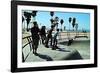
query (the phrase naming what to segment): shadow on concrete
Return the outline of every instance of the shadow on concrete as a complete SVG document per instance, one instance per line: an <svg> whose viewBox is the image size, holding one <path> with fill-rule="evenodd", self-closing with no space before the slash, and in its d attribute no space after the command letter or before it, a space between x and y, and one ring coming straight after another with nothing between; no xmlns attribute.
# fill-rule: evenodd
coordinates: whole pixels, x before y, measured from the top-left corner
<svg viewBox="0 0 100 73"><path fill-rule="evenodd" d="M23 73L21 72L11 72L14 73Z"/></svg>
<svg viewBox="0 0 100 73"><path fill-rule="evenodd" d="M69 50L65 50L65 48L57 48L57 51L66 52L71 52Z"/></svg>
<svg viewBox="0 0 100 73"><path fill-rule="evenodd" d="M41 54L39 53L38 53L35 55L41 58L46 60L47 61L53 61L53 60L50 56Z"/></svg>
<svg viewBox="0 0 100 73"><path fill-rule="evenodd" d="M79 60L83 59L79 52L76 50L74 51L70 54L70 55L63 59L66 60Z"/></svg>
<svg viewBox="0 0 100 73"><path fill-rule="evenodd" d="M62 41L64 42L60 42L59 44L64 45L66 45L67 47L68 41Z"/></svg>

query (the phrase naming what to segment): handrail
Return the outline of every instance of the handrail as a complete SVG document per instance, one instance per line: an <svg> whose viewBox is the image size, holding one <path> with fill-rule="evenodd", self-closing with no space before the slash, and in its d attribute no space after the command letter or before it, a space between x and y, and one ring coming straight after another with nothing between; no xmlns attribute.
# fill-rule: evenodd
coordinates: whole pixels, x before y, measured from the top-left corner
<svg viewBox="0 0 100 73"><path fill-rule="evenodd" d="M26 38L31 37L31 35L29 36L24 37L21 39L25 39Z"/></svg>
<svg viewBox="0 0 100 73"><path fill-rule="evenodd" d="M22 60L24 63L30 53L32 49L32 45L31 41L32 43L31 36L27 36L21 39L27 39L28 41L28 43L23 46L22 45L22 50L23 50L23 48L27 46L29 43L30 48L30 52L28 53L26 57L24 57L23 51L22 52Z"/></svg>
<svg viewBox="0 0 100 73"><path fill-rule="evenodd" d="M27 37L28 43L23 46L22 48L23 48L32 42L31 37L33 36L27 36L21 39L26 39ZM30 47L31 49L31 46Z"/></svg>

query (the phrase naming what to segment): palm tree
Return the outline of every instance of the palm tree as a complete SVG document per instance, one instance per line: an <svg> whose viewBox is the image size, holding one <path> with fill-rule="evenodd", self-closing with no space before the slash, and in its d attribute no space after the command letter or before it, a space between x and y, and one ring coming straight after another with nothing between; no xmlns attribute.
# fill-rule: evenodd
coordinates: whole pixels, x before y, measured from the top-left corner
<svg viewBox="0 0 100 73"><path fill-rule="evenodd" d="M22 18L22 24L24 20L24 19L23 15Z"/></svg>
<svg viewBox="0 0 100 73"><path fill-rule="evenodd" d="M26 19L27 23L27 32L28 30L28 26L31 19L31 14L27 12L24 12L24 15Z"/></svg>
<svg viewBox="0 0 100 73"><path fill-rule="evenodd" d="M54 20L52 18L50 19L52 26L54 21Z"/></svg>
<svg viewBox="0 0 100 73"><path fill-rule="evenodd" d="M70 27L72 20L71 16L70 18L69 16L69 32L67 33L68 37L69 40L70 38Z"/></svg>
<svg viewBox="0 0 100 73"><path fill-rule="evenodd" d="M71 23L72 19L73 18L69 17L69 23Z"/></svg>
<svg viewBox="0 0 100 73"><path fill-rule="evenodd" d="M25 31L25 27L24 20L25 20L23 16L22 17L22 18L23 30L22 32L24 33Z"/></svg>
<svg viewBox="0 0 100 73"><path fill-rule="evenodd" d="M58 25L59 17L55 17L54 23L55 21L54 25L56 26L56 29L58 29Z"/></svg>
<svg viewBox="0 0 100 73"><path fill-rule="evenodd" d="M34 19L33 23L35 20L36 15L37 17L37 11L32 11L32 13L31 14Z"/></svg>
<svg viewBox="0 0 100 73"><path fill-rule="evenodd" d="M50 12L51 18L50 20L52 25L53 25L54 19L53 21L54 12L52 11Z"/></svg>
<svg viewBox="0 0 100 73"><path fill-rule="evenodd" d="M78 23L76 23L76 28L75 26L76 30L76 37L77 35L78 27Z"/></svg>
<svg viewBox="0 0 100 73"><path fill-rule="evenodd" d="M62 19L60 20L61 26L61 32L62 30L62 26L64 22L64 20Z"/></svg>
<svg viewBox="0 0 100 73"><path fill-rule="evenodd" d="M51 17L55 16L54 15L54 12L52 10L50 13Z"/></svg>
<svg viewBox="0 0 100 73"><path fill-rule="evenodd" d="M32 16L35 17L37 12L38 11L32 11Z"/></svg>
<svg viewBox="0 0 100 73"><path fill-rule="evenodd" d="M27 20L27 32L28 30L28 26L31 19L29 16L26 20Z"/></svg>
<svg viewBox="0 0 100 73"><path fill-rule="evenodd" d="M66 26L64 26L64 32L66 30Z"/></svg>
<svg viewBox="0 0 100 73"><path fill-rule="evenodd" d="M72 21L72 19L73 18L69 17L69 32L70 30L70 25Z"/></svg>
<svg viewBox="0 0 100 73"><path fill-rule="evenodd" d="M72 27L73 25L73 30L74 32L74 27L76 23L76 18L73 18Z"/></svg>

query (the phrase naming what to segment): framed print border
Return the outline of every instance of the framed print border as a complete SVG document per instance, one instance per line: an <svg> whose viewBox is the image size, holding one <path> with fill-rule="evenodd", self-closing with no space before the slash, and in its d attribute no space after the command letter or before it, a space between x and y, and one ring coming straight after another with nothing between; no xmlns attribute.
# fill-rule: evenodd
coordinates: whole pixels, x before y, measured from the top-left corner
<svg viewBox="0 0 100 73"><path fill-rule="evenodd" d="M47 70L51 70L66 69L81 68L96 67L97 67L97 6L95 5L88 5L74 4L70 4L58 3L54 3L40 2L24 1L11 1L11 72L17 72L32 71L38 71ZM18 60L17 55L18 55L17 51L18 53L17 47L18 49L18 43L17 45L18 40L17 38L18 34L17 29L18 31L18 27L17 23L18 24L17 20L18 18L17 13L18 9L18 5L22 5L25 6L23 5L30 6L37 6L52 7L67 8L71 8L86 9L90 9L94 10L94 49L95 47L94 52L94 63L92 64L87 64L71 65L67 65L53 66L37 67L32 67L22 68L18 68Z"/></svg>

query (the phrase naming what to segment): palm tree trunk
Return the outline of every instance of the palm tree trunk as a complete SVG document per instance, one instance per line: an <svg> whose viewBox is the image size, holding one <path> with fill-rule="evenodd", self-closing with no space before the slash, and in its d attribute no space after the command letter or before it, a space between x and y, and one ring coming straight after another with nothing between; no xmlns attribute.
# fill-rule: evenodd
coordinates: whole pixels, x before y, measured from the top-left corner
<svg viewBox="0 0 100 73"><path fill-rule="evenodd" d="M62 23L61 25L61 32L62 30Z"/></svg>
<svg viewBox="0 0 100 73"><path fill-rule="evenodd" d="M28 23L27 25L27 32L28 30Z"/></svg>
<svg viewBox="0 0 100 73"><path fill-rule="evenodd" d="M68 35L68 39L70 39L70 22L69 24L69 28Z"/></svg>

